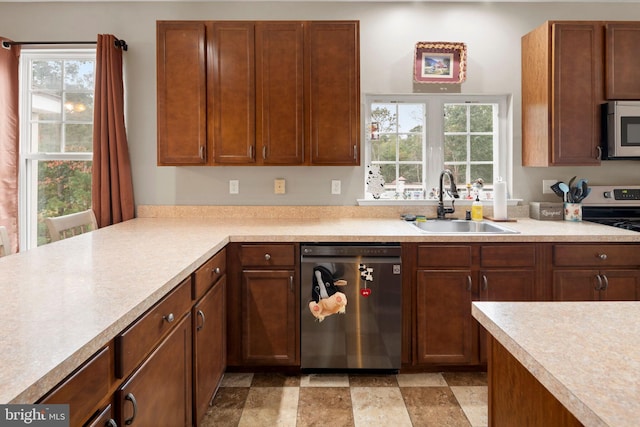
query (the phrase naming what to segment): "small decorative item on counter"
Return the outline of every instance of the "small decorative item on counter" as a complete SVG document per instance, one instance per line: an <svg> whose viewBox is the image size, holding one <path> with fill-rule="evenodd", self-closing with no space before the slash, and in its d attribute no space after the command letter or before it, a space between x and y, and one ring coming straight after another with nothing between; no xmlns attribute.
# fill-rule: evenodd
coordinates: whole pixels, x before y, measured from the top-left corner
<svg viewBox="0 0 640 427"><path fill-rule="evenodd" d="M472 204L471 219L475 221L481 221L483 218L483 206L481 201L480 201L478 196L476 196L476 199Z"/></svg>
<svg viewBox="0 0 640 427"><path fill-rule="evenodd" d="M380 173L380 165L369 165L368 168L369 169L367 177L367 191L372 195L374 199L379 199L384 192L384 187L385 183L384 179Z"/></svg>
<svg viewBox="0 0 640 427"><path fill-rule="evenodd" d="M536 202L530 202L529 206L530 208L530 217L537 220L563 220L563 203Z"/></svg>
<svg viewBox="0 0 640 427"><path fill-rule="evenodd" d="M566 202L568 203L564 203L564 220L569 221L573 221L575 222L582 221L582 205L579 203L572 203Z"/></svg>

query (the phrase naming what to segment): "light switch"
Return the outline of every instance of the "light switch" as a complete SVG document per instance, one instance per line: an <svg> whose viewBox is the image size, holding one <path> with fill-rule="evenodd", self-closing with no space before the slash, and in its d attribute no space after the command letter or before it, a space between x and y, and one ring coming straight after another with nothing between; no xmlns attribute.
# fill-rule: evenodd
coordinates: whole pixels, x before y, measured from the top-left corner
<svg viewBox="0 0 640 427"><path fill-rule="evenodd" d="M274 182L274 194L285 194L286 190L285 189L285 179L275 179Z"/></svg>

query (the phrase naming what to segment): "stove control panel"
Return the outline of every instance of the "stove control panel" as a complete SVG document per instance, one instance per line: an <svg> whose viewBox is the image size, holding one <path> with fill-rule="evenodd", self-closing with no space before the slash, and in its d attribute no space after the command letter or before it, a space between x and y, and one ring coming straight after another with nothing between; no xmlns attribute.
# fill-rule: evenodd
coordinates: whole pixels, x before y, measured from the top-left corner
<svg viewBox="0 0 640 427"><path fill-rule="evenodd" d="M615 200L640 200L640 189L613 189L613 191L604 191L604 198L612 198Z"/></svg>

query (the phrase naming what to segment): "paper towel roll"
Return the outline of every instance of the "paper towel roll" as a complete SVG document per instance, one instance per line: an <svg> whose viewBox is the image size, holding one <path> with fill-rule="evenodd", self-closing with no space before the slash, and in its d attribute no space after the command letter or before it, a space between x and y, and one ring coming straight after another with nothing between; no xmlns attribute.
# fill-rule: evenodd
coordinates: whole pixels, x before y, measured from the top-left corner
<svg viewBox="0 0 640 427"><path fill-rule="evenodd" d="M494 183L493 206L493 218L497 220L504 220L508 219L507 208L507 186L505 182L500 179Z"/></svg>

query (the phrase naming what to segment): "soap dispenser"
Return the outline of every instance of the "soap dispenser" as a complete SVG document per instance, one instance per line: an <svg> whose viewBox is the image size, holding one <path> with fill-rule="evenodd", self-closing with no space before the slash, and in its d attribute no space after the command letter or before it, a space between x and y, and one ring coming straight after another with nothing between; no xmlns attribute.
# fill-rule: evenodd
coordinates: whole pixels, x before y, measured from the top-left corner
<svg viewBox="0 0 640 427"><path fill-rule="evenodd" d="M479 195L476 195L476 199L472 204L471 219L475 221L481 221L483 218L483 207L482 203L479 199Z"/></svg>

